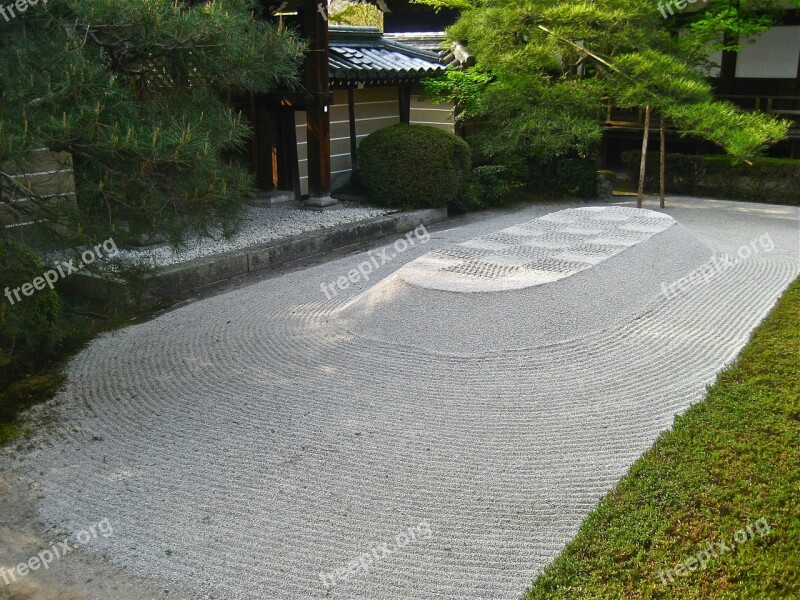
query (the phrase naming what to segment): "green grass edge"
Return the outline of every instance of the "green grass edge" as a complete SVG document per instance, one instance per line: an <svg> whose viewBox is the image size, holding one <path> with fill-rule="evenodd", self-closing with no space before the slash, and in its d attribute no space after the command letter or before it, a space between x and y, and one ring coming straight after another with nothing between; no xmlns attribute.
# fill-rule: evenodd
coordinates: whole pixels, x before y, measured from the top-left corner
<svg viewBox="0 0 800 600"><path fill-rule="evenodd" d="M574 598L684 598L800 598L800 278L793 282L731 366L727 367L709 388L706 399L675 418L674 427L660 435L653 447L634 463L628 473L585 519L577 535L523 595L524 600ZM728 552L714 544L735 541L737 533L761 519L762 527ZM690 559L711 544L718 552L701 568ZM665 576L682 561L696 567L681 569L681 575ZM762 536L765 522L770 531Z"/></svg>

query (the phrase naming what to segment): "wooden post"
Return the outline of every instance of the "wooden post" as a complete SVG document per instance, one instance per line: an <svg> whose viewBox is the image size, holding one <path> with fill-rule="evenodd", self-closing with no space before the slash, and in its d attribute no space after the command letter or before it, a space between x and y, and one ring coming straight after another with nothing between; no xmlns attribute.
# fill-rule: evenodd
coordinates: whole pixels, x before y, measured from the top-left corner
<svg viewBox="0 0 800 600"><path fill-rule="evenodd" d="M409 85L400 85L398 88L399 111L400 123L405 124L409 124L410 122L411 89Z"/></svg>
<svg viewBox="0 0 800 600"><path fill-rule="evenodd" d="M309 41L305 64L305 73L307 108L307 137L309 197L304 206L315 208L323 208L337 203L331 196L330 129L329 49L329 37L327 3L316 0L305 0L302 11L303 15L303 34Z"/></svg>
<svg viewBox="0 0 800 600"><path fill-rule="evenodd" d="M259 149L258 144L259 138L258 115L258 105L255 93L248 93L249 105L249 120L253 133L250 139L250 152L251 172L256 174L257 185L260 184L259 177L260 172L259 155Z"/></svg>
<svg viewBox="0 0 800 600"><path fill-rule="evenodd" d="M251 94L251 123L254 132L251 145L252 169L255 175L256 185L260 191L269 192L275 190L276 183L275 176L275 163L273 151L275 141L276 129L273 119L273 113L265 106L263 96Z"/></svg>
<svg viewBox="0 0 800 600"><path fill-rule="evenodd" d="M647 149L648 145L650 121L651 115L651 108L649 104L647 104L645 112L642 151L640 167L640 174L637 198L637 207L642 209L643 200L646 169Z"/></svg>
<svg viewBox="0 0 800 600"><path fill-rule="evenodd" d="M734 90L734 85L736 77L736 68L738 56L736 52L728 51L723 51L721 56L720 73L718 79L718 93L725 95L732 94ZM730 34L725 34L724 38L726 43L732 43L736 41Z"/></svg>
<svg viewBox="0 0 800 600"><path fill-rule="evenodd" d="M660 121L660 208L665 208L665 155L666 151L665 134L665 119L662 117Z"/></svg>
<svg viewBox="0 0 800 600"><path fill-rule="evenodd" d="M289 107L281 106L276 109L274 122L275 126L275 132L272 151L274 180L277 188L284 190L292 190L295 194L295 198L298 202L301 198L299 189L294 185L298 175L297 146L294 112Z"/></svg>

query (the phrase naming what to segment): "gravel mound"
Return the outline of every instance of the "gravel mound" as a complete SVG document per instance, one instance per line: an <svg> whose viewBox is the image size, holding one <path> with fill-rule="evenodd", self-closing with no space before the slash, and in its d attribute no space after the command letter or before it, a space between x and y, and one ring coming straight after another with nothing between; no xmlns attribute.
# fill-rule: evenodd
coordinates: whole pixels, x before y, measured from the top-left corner
<svg viewBox="0 0 800 600"><path fill-rule="evenodd" d="M437 257L464 247L468 242L428 253L357 297L335 313L335 319L350 335L386 342L399 342L411 346L459 354L516 349L554 343L590 334L639 315L662 291L662 283L668 285L709 261L714 253L710 247L679 225L673 225L657 235L649 235L632 246L617 246L612 255L594 264L588 264L551 282L536 283L522 289L503 290L506 285L500 281L496 292L490 289L499 279L475 276L476 284L438 277L441 271L434 271L430 266L442 267ZM460 288L462 292L439 290L439 283L446 288ZM498 233L491 233L479 239L497 239ZM476 287L481 293L471 293Z"/></svg>
<svg viewBox="0 0 800 600"><path fill-rule="evenodd" d="M195 591L198 598L286 600L323 598L376 600L516 598L574 534L583 518L677 414L703 397L705 387L736 353L798 271L796 210L731 204L713 210L695 201L671 212L678 224L588 269L541 287L487 294L463 294L408 286L396 277L381 286L377 297L357 286L328 301L319 286L355 268L366 255L357 254L194 303L152 321L101 336L70 363L68 384L51 408L61 426L13 463L16 471L38 495L41 519L62 531L75 531L108 517L115 535L96 539L86 548L137 575ZM661 280L686 275L713 252L763 236L768 231L776 251L761 252L708 280L669 295L661 295ZM433 233L431 246L401 255L379 277L420 256L537 216L535 209Z"/></svg>

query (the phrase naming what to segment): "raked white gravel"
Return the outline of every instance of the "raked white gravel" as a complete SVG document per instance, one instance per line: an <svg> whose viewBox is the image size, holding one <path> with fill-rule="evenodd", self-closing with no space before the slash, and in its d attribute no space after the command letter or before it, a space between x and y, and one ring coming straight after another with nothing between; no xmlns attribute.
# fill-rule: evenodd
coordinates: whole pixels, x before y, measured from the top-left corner
<svg viewBox="0 0 800 600"><path fill-rule="evenodd" d="M195 237L187 240L184 246L176 249L165 243L154 246L135 249L122 249L118 258L125 261L159 267L186 262L193 259L251 247L294 236L385 215L395 211L385 208L357 206L351 203L344 203L324 211L307 210L299 207L295 202L267 207L246 207L242 216L240 227L232 237L226 238L219 233L213 237Z"/></svg>
<svg viewBox="0 0 800 600"><path fill-rule="evenodd" d="M330 301L319 287L356 267L365 257L353 255L191 304L146 323L101 336L70 363L67 386L50 408L62 426L5 465L38 491L41 519L71 532L107 516L116 532L88 548L142 577L192 590L201 598L287 600L322 598L380 600L515 599L573 535L589 511L680 412L703 397L705 387L745 344L749 335L800 269L797 208L672 198L666 212L677 224L587 269L552 283L514 291L467 294L417 287L393 275L397 269L421 256L570 207L537 206L434 232L430 244L414 248ZM667 298L661 288L697 268L714 254L732 253L765 237L772 241L731 269ZM424 523L431 533L406 544L400 533L423 530ZM368 568L358 568L360 558L373 554ZM325 576L340 569L340 581Z"/></svg>

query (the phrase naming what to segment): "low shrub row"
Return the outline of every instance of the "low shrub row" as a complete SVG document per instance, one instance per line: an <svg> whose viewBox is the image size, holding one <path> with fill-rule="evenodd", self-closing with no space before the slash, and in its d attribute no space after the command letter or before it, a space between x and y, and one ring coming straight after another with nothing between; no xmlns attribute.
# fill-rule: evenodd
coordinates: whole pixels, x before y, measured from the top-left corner
<svg viewBox="0 0 800 600"><path fill-rule="evenodd" d="M501 204L510 196L514 177L510 169L500 165L482 165L472 169L472 155L469 145L462 139L450 133L430 126L401 124L374 132L361 142L358 153L358 169L353 178L355 184L364 189L375 203L394 208L403 209L448 207L458 212L477 210ZM594 163L576 158L565 158L542 166L531 167L525 176L531 189L550 195L567 195L584 199L597 197L598 175Z"/></svg>
<svg viewBox="0 0 800 600"><path fill-rule="evenodd" d="M0 290L3 294L0 304L0 382L6 382L11 378L17 376L57 355L62 341L61 314L61 302L57 293L47 286L29 297L21 296L18 300L12 292L40 277L45 270L39 257L27 247L4 237L0 237Z"/></svg>
<svg viewBox="0 0 800 600"><path fill-rule="evenodd" d="M586 160L574 158L567 158L556 161L556 177L555 182L557 186L556 193L563 194L582 199L589 199L597 197L598 189L598 173L596 165L592 162Z"/></svg>
<svg viewBox="0 0 800 600"><path fill-rule="evenodd" d="M598 193L598 172L595 163L589 160L575 157L561 157L544 162L531 160L517 176L524 178L526 187L533 195L545 197L560 197L565 196L582 199L596 198Z"/></svg>
<svg viewBox="0 0 800 600"><path fill-rule="evenodd" d="M701 156L678 154L667 154L665 183L667 192L675 194L704 196L725 199L791 205L800 205L800 161L787 159L757 158L748 163L737 163L726 156ZM654 192L659 188L659 153L648 153L647 174L645 181L645 189ZM623 152L623 160L632 182L638 182L641 151Z"/></svg>
<svg viewBox="0 0 800 600"><path fill-rule="evenodd" d="M499 165L483 165L473 168L471 180L463 185L457 198L449 207L453 212L461 213L479 210L500 205L506 201L510 195L512 189L510 175L506 167Z"/></svg>
<svg viewBox="0 0 800 600"><path fill-rule="evenodd" d="M66 359L97 333L130 321L132 314L113 304L100 305L70 297L47 285L44 275L48 267L31 247L10 239L0 230L0 342L0 445L24 433L18 417L28 408L51 397L65 379L61 370Z"/></svg>

